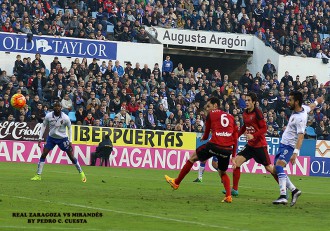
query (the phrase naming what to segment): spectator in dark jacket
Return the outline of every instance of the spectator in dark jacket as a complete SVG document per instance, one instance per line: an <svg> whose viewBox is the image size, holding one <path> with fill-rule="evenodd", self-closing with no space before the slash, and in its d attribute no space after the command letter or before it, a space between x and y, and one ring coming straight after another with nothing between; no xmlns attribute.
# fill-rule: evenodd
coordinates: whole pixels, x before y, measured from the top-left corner
<svg viewBox="0 0 330 231"><path fill-rule="evenodd" d="M109 135L105 135L102 141L102 143L101 141L96 149L96 151L91 153L91 166L95 166L96 162L96 159L99 158L101 159L100 164L101 167L103 164L104 161L106 167L108 165L109 157L111 153L113 150L113 145L111 140L110 139Z"/></svg>
<svg viewBox="0 0 330 231"><path fill-rule="evenodd" d="M132 42L133 40L133 38L130 31L129 31L128 27L124 27L124 31L121 33L120 37L120 41L127 42Z"/></svg>
<svg viewBox="0 0 330 231"><path fill-rule="evenodd" d="M267 63L265 64L264 65L262 71L262 72L265 77L268 75L272 77L274 76L272 75L276 73L276 69L274 65L272 64L270 59L267 59Z"/></svg>
<svg viewBox="0 0 330 231"><path fill-rule="evenodd" d="M253 82L253 77L249 70L246 70L245 74L241 77L239 83L240 81L240 84L243 88L246 87L250 90Z"/></svg>
<svg viewBox="0 0 330 231"><path fill-rule="evenodd" d="M93 71L93 74L96 75L100 72L100 68L97 62L97 59L95 58L93 58L93 62L89 64L88 69L90 70L88 71Z"/></svg>
<svg viewBox="0 0 330 231"><path fill-rule="evenodd" d="M137 35L137 42L142 43L149 43L150 41L150 39L144 28L141 28L138 34Z"/></svg>
<svg viewBox="0 0 330 231"><path fill-rule="evenodd" d="M284 76L282 77L281 82L282 83L283 82L284 83L284 87L287 87L288 86L288 82L291 81L293 84L293 79L291 75L290 76L288 71L286 71Z"/></svg>
<svg viewBox="0 0 330 231"><path fill-rule="evenodd" d="M44 86L45 87L47 83L47 79L44 77L43 77L41 72L38 72L36 77L33 79L32 84L32 89L34 92L34 94L38 94L41 99L43 98L43 94L42 94Z"/></svg>

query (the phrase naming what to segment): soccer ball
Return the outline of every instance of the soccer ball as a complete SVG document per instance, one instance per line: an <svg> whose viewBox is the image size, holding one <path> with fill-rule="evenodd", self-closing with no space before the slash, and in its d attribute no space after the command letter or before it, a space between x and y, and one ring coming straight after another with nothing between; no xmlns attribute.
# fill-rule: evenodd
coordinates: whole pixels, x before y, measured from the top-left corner
<svg viewBox="0 0 330 231"><path fill-rule="evenodd" d="M11 106L14 108L18 110L22 108L26 105L26 99L24 95L20 94L14 94L11 99Z"/></svg>

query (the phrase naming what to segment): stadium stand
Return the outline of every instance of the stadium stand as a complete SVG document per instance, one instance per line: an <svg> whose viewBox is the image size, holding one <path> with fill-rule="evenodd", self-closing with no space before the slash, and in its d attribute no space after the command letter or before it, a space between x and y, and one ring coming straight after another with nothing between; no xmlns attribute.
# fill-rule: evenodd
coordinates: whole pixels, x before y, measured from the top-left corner
<svg viewBox="0 0 330 231"><path fill-rule="evenodd" d="M187 71L182 66L184 75L176 75L174 70L170 70L170 77L158 75L157 80L149 76L157 70L153 70L148 74L141 77L141 69L135 68L130 72L126 67L123 78L114 78L115 72L115 67L110 68L111 72L98 72L90 78L85 72L80 69L81 63L78 58L71 66L66 68L69 72L62 72L66 69L60 65L53 69L50 75L43 73L36 75L40 71L34 67L43 61L37 55L35 60L28 60L25 56L20 63L16 60L14 64L16 73L8 77L6 71L2 71L0 78L1 89L0 96L0 113L2 121L7 120L12 113L18 122L20 115L25 115L25 121L30 121L33 114L37 121L42 121L42 109L37 107L39 102L46 106L45 111L52 107L54 99L58 99L67 110L62 110L68 113L73 123L82 124L85 119L92 123L99 119L102 126L124 127L138 123L140 111L147 122L147 112L150 107L157 118L155 122L157 129L173 129L183 131L197 131L197 127L204 124L205 118L203 107L209 97L216 96L220 98L222 103L221 108L234 115L237 125L242 126L242 113L244 109L244 96L249 91L254 91L259 97L258 106L262 111L268 126L268 136L280 136L286 125L291 112L287 108L287 98L290 90L298 90L303 92L305 105L314 102L315 98L324 95L326 101L308 116L309 125L306 136L310 138L317 137L329 139L330 126L329 122L330 110L330 88L322 83L318 83L317 76L307 77L301 83L298 76L294 81L290 75L284 76L279 80L276 74L270 78L263 78L258 75L254 77L248 72L243 73L239 81L232 81L228 78L220 75L216 72L207 75L197 68L195 73L190 67ZM28 97L27 107L23 110L12 110L10 103L10 97L18 91L22 92ZM21 70L29 70L30 76L25 78ZM41 89L36 89L34 82L38 82L40 77ZM91 113L93 118L87 118L87 113ZM28 83L30 78L33 78L32 85ZM97 77L101 77L101 82L97 81ZM82 111L81 115L77 115L77 111ZM89 68L94 67L86 63ZM127 115L131 119L126 120ZM165 126L168 122L171 126ZM64 97L67 93L69 97Z"/></svg>
<svg viewBox="0 0 330 231"><path fill-rule="evenodd" d="M176 28L190 30L252 34L264 41L265 45L270 46L280 54L304 57L314 57L322 59L327 63L330 56L330 40L329 35L330 27L329 23L330 9L328 1L313 1L271 0L267 1L245 0L202 1L192 0L183 0L143 1L137 0L123 1L99 0L95 1L87 0L68 0L60 1L56 0L30 1L2 1L1 8L2 31L6 32L62 36L103 40L114 40L130 42L150 42L150 38L142 32L141 39L141 29L145 26L157 26L165 28Z"/></svg>
<svg viewBox="0 0 330 231"><path fill-rule="evenodd" d="M316 135L311 135L310 130L306 136L330 139L330 88L323 83L319 83L316 76L294 79L288 74L280 77L276 73L266 76L252 76L247 70L238 81L233 81L217 72L205 74L198 66L191 68L185 67L181 70L166 70L166 75L158 74L159 70L154 69L146 72L132 66L133 72L122 66L124 78L114 78L118 68L112 67L103 73L95 71L91 76L81 67L82 61L78 59L70 66L63 67L59 62L47 68L37 54L35 59L23 57L13 61L14 74L8 77L5 70L0 73L0 119L5 122L12 114L17 122L21 115L25 115L25 121L35 120L42 121L43 111L37 107L39 101L51 108L55 97L65 104L73 105L69 113L72 122L79 124L93 123L99 119L102 126L135 128L137 123L145 129L146 123L139 121L139 111L146 122L148 109L152 108L156 119L154 128L194 132L198 130L199 125L203 126L205 119L203 107L210 96L218 96L221 100L223 110L233 114L238 125L242 126L242 112L244 108L244 95L249 91L254 91L259 97L259 108L263 111L268 127L268 136L280 136L286 125L290 112L287 108L288 93L292 90L303 91L305 104L312 102L323 94L326 102L308 116L309 124ZM132 0L128 3L120 1L116 3L108 0L89 1L21 1L3 1L1 5L2 32L25 33L99 39L109 39L148 42L137 38L143 25L173 28L254 34L281 54L325 58L329 58L329 3L325 1L257 1L174 1L138 1ZM23 111L11 110L10 97L20 89L27 97L28 105ZM92 71L95 64L83 63ZM150 72L158 77L150 78ZM64 99L65 94L69 94L69 99ZM87 117L87 113L92 113L92 118ZM127 115L132 116L130 120L126 120ZM101 81L97 81L97 77L101 77Z"/></svg>

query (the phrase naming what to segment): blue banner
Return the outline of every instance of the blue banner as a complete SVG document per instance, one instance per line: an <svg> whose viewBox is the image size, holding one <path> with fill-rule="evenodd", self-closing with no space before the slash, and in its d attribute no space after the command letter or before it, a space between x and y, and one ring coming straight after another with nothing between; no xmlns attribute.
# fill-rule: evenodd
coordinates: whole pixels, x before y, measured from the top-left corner
<svg viewBox="0 0 330 231"><path fill-rule="evenodd" d="M28 53L32 53L34 54L38 53L46 55L58 56L75 57L95 58L100 59L107 59L116 60L117 56L117 43L106 41L92 40L72 38L61 37L61 38L56 37L44 36L36 36L34 35L31 41L28 41L27 35L25 34L0 33L0 51L9 52Z"/></svg>
<svg viewBox="0 0 330 231"><path fill-rule="evenodd" d="M330 158L312 157L310 159L310 176L315 176L330 177Z"/></svg>
<svg viewBox="0 0 330 231"><path fill-rule="evenodd" d="M311 156L311 157L315 156L316 140L311 140L305 139L302 146L300 154L302 156ZM266 137L266 140L268 144L268 153L271 155L276 155L277 151L278 150L281 138L275 137ZM245 137L243 136L241 136L238 141L238 150L241 150L246 144L247 143ZM196 144L198 148L202 144L206 143L206 141L201 141L198 135L197 136Z"/></svg>

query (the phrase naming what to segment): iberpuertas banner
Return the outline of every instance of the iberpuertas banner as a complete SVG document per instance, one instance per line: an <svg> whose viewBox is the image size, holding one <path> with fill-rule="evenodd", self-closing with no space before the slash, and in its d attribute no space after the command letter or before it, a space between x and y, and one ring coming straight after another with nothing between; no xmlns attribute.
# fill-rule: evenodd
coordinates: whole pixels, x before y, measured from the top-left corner
<svg viewBox="0 0 330 231"><path fill-rule="evenodd" d="M255 36L251 35L229 33L195 30L186 30L174 29L172 28L168 29L160 27L147 27L147 31L156 38L159 42L163 44L183 46L202 47L208 48L225 49L252 51L254 46L253 41Z"/></svg>
<svg viewBox="0 0 330 231"><path fill-rule="evenodd" d="M108 59L116 59L117 55L117 43L106 41L92 40L73 38L63 37L45 36L41 36L33 35L32 41L29 41L26 34L0 33L0 51L7 52L30 53L38 53L47 55L58 56L89 58Z"/></svg>
<svg viewBox="0 0 330 231"><path fill-rule="evenodd" d="M176 149L191 150L195 150L196 146L196 134L189 132L179 132L159 130L146 130L140 129L118 128L101 127L91 126L78 126L74 125L72 128L72 143L77 144L98 145L104 135L109 134L114 147L119 146L127 147L152 148L166 148L176 150Z"/></svg>

